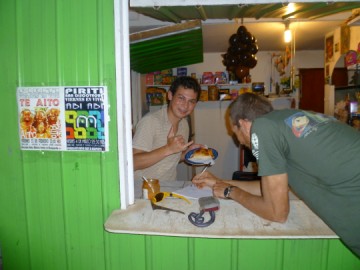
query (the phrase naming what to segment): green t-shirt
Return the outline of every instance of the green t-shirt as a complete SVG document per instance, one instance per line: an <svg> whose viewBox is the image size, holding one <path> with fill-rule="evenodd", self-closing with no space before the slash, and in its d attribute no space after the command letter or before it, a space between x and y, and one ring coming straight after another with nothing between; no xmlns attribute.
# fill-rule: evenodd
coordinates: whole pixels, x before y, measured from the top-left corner
<svg viewBox="0 0 360 270"><path fill-rule="evenodd" d="M259 168L259 175L264 176L284 173L288 173L289 184L296 194L318 215L329 225L354 252L360 256L360 132L349 126L339 122L333 118L320 114L297 110L276 110L257 119L253 123L251 133L252 152L257 159Z"/></svg>

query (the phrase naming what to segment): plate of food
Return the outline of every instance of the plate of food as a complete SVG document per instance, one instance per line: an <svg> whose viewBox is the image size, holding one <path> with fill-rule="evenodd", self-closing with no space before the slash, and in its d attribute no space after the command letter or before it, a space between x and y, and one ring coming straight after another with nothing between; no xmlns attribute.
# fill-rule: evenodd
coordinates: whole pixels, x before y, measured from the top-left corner
<svg viewBox="0 0 360 270"><path fill-rule="evenodd" d="M209 162L212 166L215 162L215 160L218 156L218 152L215 149L211 148L195 148L186 153L185 157L185 161L190 164L195 165L200 165L209 164Z"/></svg>

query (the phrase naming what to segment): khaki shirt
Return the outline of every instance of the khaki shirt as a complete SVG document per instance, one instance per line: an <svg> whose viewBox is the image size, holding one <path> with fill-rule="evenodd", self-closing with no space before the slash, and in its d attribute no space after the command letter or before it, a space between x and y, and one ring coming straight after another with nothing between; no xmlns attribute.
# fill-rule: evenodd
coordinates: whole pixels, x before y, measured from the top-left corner
<svg viewBox="0 0 360 270"><path fill-rule="evenodd" d="M133 138L133 148L148 152L163 146L167 144L167 138L172 124L169 121L167 113L167 105L164 105L160 110L146 114L137 124L135 134ZM152 166L142 170L138 170L134 172L134 180L137 181L142 179L142 175L148 178L155 178L161 181L176 181L176 169L181 157L181 152L178 153L173 154L165 158ZM189 136L189 126L186 119L182 119L179 123L178 131L176 135L182 135L187 143Z"/></svg>

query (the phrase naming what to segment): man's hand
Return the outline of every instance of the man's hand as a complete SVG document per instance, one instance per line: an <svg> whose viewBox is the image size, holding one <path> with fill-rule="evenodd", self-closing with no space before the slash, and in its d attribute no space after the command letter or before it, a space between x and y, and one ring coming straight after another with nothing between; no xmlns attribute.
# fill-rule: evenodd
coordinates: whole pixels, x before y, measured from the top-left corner
<svg viewBox="0 0 360 270"><path fill-rule="evenodd" d="M230 186L229 181L223 181L216 177L212 174L209 172L204 172L195 176L192 181L198 188L202 188L206 186L212 188L214 196L220 198L225 198L224 195L224 191L226 187Z"/></svg>
<svg viewBox="0 0 360 270"><path fill-rule="evenodd" d="M190 151L194 149L204 147L204 145L202 144L194 144L193 141L188 142L193 144L189 145L191 146L188 146L188 148L184 150L181 156L181 157L180 161L184 161L185 157L186 154Z"/></svg>
<svg viewBox="0 0 360 270"><path fill-rule="evenodd" d="M205 148L206 146L202 144L196 144L194 143L190 145L186 151L186 153L194 149L201 148Z"/></svg>
<svg viewBox="0 0 360 270"><path fill-rule="evenodd" d="M193 141L191 141L187 143L182 135L175 135L174 129L172 125L171 127L167 137L167 145L171 153L171 154L180 152L185 151L192 143L193 145Z"/></svg>
<svg viewBox="0 0 360 270"><path fill-rule="evenodd" d="M213 187L217 182L221 182L219 178L215 177L214 175L209 172L206 171L197 175L192 179L192 183L193 183L199 188L208 187L213 188Z"/></svg>
<svg viewBox="0 0 360 270"><path fill-rule="evenodd" d="M181 156L183 159L183 154L188 147L193 143L192 141L187 143L184 139L183 136L179 135L175 136L174 128L171 127L168 134L167 139L167 144L164 145L158 148L148 152L141 150L133 148L133 152L134 170L138 170L147 168L157 163L162 160L168 156L181 152L182 152Z"/></svg>
<svg viewBox="0 0 360 270"><path fill-rule="evenodd" d="M223 181L217 181L213 187L213 195L216 197L221 198L225 198L224 195L224 191L227 187L231 186L231 185Z"/></svg>

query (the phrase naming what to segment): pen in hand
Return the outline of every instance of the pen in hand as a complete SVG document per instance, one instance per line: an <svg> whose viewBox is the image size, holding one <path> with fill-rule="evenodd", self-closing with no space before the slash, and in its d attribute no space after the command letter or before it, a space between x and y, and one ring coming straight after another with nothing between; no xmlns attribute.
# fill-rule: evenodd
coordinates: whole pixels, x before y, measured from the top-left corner
<svg viewBox="0 0 360 270"><path fill-rule="evenodd" d="M198 176L198 177L205 172L207 168L211 165L211 163L207 163L209 164L206 164ZM195 184L196 185L193 184L190 186L197 186L195 187L200 188Z"/></svg>
<svg viewBox="0 0 360 270"><path fill-rule="evenodd" d="M199 175L200 175L205 172L207 168L212 164L210 163L208 163L203 169Z"/></svg>
<svg viewBox="0 0 360 270"><path fill-rule="evenodd" d="M198 177L205 172L208 167L210 167L211 163L207 163L209 164L205 164L207 165L205 166L204 167L200 173L199 175L198 173ZM196 184L194 185L198 188L201 188ZM192 186L194 186L193 183Z"/></svg>

